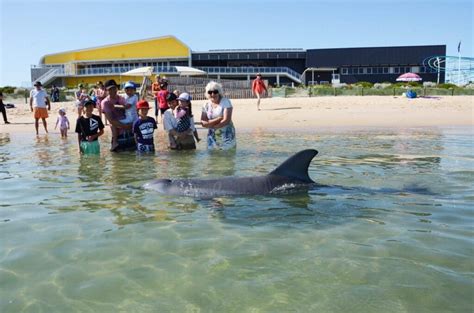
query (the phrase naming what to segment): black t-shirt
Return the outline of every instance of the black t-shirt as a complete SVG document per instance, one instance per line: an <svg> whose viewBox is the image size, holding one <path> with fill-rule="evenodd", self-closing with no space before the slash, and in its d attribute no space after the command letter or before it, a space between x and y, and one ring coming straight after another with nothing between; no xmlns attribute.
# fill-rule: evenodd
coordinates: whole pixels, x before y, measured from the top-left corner
<svg viewBox="0 0 474 313"><path fill-rule="evenodd" d="M86 141L87 141L87 137L98 133L99 129L103 129L104 125L101 119L97 115L93 115L89 118L82 116L81 117L77 119L75 132L81 134L81 140Z"/></svg>

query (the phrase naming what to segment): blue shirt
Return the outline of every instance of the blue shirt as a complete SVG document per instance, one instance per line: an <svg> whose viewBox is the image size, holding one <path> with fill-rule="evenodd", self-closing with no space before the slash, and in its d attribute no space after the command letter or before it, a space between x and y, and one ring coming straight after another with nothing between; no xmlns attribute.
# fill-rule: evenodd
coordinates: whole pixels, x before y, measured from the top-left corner
<svg viewBox="0 0 474 313"><path fill-rule="evenodd" d="M157 129L157 125L155 119L151 117L146 117L145 119L139 118L133 125L133 133L137 135L136 136L137 143L147 145L152 145L154 144L153 137L154 129Z"/></svg>

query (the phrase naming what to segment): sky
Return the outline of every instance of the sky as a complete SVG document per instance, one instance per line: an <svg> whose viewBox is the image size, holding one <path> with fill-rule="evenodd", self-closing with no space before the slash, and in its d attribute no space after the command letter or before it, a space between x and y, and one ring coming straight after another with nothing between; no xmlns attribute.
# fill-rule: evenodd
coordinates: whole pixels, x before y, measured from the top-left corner
<svg viewBox="0 0 474 313"><path fill-rule="evenodd" d="M461 56L474 57L473 36L473 0L323 0L177 0L173 1L159 0L77 0L73 1L29 0L0 0L0 86L30 86L30 66L38 63L41 57L47 54L169 35L173 35L182 41L194 51L204 51L216 49L301 48L305 49L421 45L447 45L447 55L457 55L458 44L461 40Z"/></svg>

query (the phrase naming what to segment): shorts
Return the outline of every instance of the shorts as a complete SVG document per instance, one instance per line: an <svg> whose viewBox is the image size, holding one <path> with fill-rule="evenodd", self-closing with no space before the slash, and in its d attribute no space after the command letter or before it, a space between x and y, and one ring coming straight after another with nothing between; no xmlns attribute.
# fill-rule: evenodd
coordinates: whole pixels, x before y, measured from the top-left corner
<svg viewBox="0 0 474 313"><path fill-rule="evenodd" d="M84 103L81 101L76 101L76 103L75 104L78 109L81 108L85 107L84 106Z"/></svg>
<svg viewBox="0 0 474 313"><path fill-rule="evenodd" d="M80 150L82 153L83 154L100 154L100 147L99 142L100 141L96 140L91 142L87 141L81 141L80 144Z"/></svg>
<svg viewBox="0 0 474 313"><path fill-rule="evenodd" d="M153 144L152 145L146 144L137 143L137 151L140 152L154 152L155 150L155 148Z"/></svg>
<svg viewBox="0 0 474 313"><path fill-rule="evenodd" d="M48 118L48 112L46 108L35 107L34 110L34 117L35 119L39 119Z"/></svg>

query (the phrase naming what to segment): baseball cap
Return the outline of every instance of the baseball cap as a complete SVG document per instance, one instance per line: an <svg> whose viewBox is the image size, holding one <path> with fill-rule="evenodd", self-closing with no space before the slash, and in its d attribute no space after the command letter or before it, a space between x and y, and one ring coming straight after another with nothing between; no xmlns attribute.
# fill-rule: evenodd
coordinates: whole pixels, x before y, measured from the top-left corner
<svg viewBox="0 0 474 313"><path fill-rule="evenodd" d="M84 107L90 105L94 106L97 104L95 102L91 100L87 100L84 104Z"/></svg>
<svg viewBox="0 0 474 313"><path fill-rule="evenodd" d="M192 99L191 95L189 93L183 92L185 93L181 93L178 98L179 101L191 101Z"/></svg>
<svg viewBox="0 0 474 313"><path fill-rule="evenodd" d="M145 100L142 100L138 101L137 106L136 104L137 109L149 109L149 103Z"/></svg>
<svg viewBox="0 0 474 313"><path fill-rule="evenodd" d="M167 103L168 102L176 100L178 97L173 93L169 93L166 98Z"/></svg>
<svg viewBox="0 0 474 313"><path fill-rule="evenodd" d="M42 86L42 83L40 81L36 81L38 82L35 82L34 86Z"/></svg>
<svg viewBox="0 0 474 313"><path fill-rule="evenodd" d="M108 89L114 87L118 87L117 82L116 84L115 80L111 79L109 80L107 80L104 85L106 89Z"/></svg>
<svg viewBox="0 0 474 313"><path fill-rule="evenodd" d="M124 88L124 89L131 88L135 89L136 88L134 83L130 81L129 81L125 83Z"/></svg>
<svg viewBox="0 0 474 313"><path fill-rule="evenodd" d="M64 108L60 108L59 111L60 112L66 113L66 110Z"/></svg>

